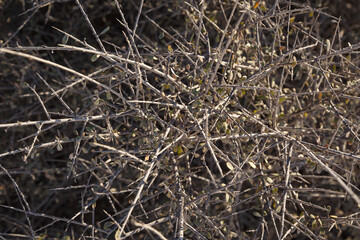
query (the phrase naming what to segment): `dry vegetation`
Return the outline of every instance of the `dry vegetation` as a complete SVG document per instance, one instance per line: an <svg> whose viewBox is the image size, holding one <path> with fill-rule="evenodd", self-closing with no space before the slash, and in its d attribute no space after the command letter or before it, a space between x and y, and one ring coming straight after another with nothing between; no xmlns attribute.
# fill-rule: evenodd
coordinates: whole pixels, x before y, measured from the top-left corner
<svg viewBox="0 0 360 240"><path fill-rule="evenodd" d="M346 239L357 239L359 232L359 162L360 70L359 57L360 9L356 1L296 1L284 0L260 1L180 0L168 1L88 0L84 1L54 0L45 1L3 0L0 4L0 214L0 239Z"/></svg>

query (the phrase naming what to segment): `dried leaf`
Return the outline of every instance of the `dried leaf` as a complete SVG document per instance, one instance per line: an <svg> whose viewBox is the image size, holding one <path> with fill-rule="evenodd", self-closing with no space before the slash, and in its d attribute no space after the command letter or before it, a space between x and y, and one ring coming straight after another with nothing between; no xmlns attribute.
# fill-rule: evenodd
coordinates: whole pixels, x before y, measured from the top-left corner
<svg viewBox="0 0 360 240"><path fill-rule="evenodd" d="M331 48L330 50L331 47L331 44L329 39L327 39L326 42L326 48L327 52L330 52Z"/></svg>
<svg viewBox="0 0 360 240"><path fill-rule="evenodd" d="M230 196L227 192L225 195L225 200L226 202L230 202Z"/></svg>
<svg viewBox="0 0 360 240"><path fill-rule="evenodd" d="M234 170L234 169L233 165L229 162L226 162L226 167L227 165L228 169L233 170Z"/></svg>
<svg viewBox="0 0 360 240"><path fill-rule="evenodd" d="M248 161L248 164L254 169L256 169L256 165L251 161Z"/></svg>

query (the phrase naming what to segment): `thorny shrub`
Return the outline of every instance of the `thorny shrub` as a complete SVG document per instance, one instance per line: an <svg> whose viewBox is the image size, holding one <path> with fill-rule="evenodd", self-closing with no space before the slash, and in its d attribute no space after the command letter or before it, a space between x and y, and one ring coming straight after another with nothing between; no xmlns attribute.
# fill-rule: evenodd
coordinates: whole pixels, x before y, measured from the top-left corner
<svg viewBox="0 0 360 240"><path fill-rule="evenodd" d="M354 1L308 1L205 1L186 0L164 1L113 1L79 0L29 1L0 1L0 85L1 111L0 174L0 236L5 239L35 238L90 239L334 239L357 236L359 205L359 83L359 8Z"/></svg>

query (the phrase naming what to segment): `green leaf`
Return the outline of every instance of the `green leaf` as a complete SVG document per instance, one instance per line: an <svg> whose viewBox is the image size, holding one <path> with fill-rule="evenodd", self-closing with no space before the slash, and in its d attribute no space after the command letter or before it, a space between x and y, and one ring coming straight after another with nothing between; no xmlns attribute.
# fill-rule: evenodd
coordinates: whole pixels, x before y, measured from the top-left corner
<svg viewBox="0 0 360 240"><path fill-rule="evenodd" d="M174 153L178 154L179 155L183 154L184 153L183 148L179 145L180 146L176 146L174 149Z"/></svg>
<svg viewBox="0 0 360 240"><path fill-rule="evenodd" d="M105 230L109 230L114 224L113 222L109 221L108 221L104 223L104 228Z"/></svg>
<svg viewBox="0 0 360 240"><path fill-rule="evenodd" d="M121 239L120 232L120 227L117 231L116 229L115 238L115 240L120 240Z"/></svg>
<svg viewBox="0 0 360 240"><path fill-rule="evenodd" d="M171 45L167 45L169 46L167 47L169 52L173 53L174 51Z"/></svg>
<svg viewBox="0 0 360 240"><path fill-rule="evenodd" d="M107 100L112 100L112 96L110 92L108 92L110 91L106 92L106 96Z"/></svg>
<svg viewBox="0 0 360 240"><path fill-rule="evenodd" d="M315 229L317 226L317 220L316 219L312 221L312 229Z"/></svg>
<svg viewBox="0 0 360 240"><path fill-rule="evenodd" d="M160 41L163 37L164 39L164 33L162 31L159 35L159 36Z"/></svg>
<svg viewBox="0 0 360 240"><path fill-rule="evenodd" d="M96 106L99 105L100 102L99 98L97 98L94 103Z"/></svg>
<svg viewBox="0 0 360 240"><path fill-rule="evenodd" d="M260 7L260 8L263 12L267 11L267 9L265 5L261 4Z"/></svg>
<svg viewBox="0 0 360 240"><path fill-rule="evenodd" d="M69 36L68 35L64 35L62 39L62 44L66 44L68 42Z"/></svg>
<svg viewBox="0 0 360 240"><path fill-rule="evenodd" d="M280 97L279 102L279 104L283 103L286 99L286 97Z"/></svg>
<svg viewBox="0 0 360 240"><path fill-rule="evenodd" d="M266 96L264 95L258 95L257 98L257 100L266 100Z"/></svg>
<svg viewBox="0 0 360 240"><path fill-rule="evenodd" d="M100 36L107 32L110 28L110 26L106 27L99 35Z"/></svg>
<svg viewBox="0 0 360 240"><path fill-rule="evenodd" d="M261 217L260 218L262 217L260 213L258 212L253 212L253 215L257 217Z"/></svg>
<svg viewBox="0 0 360 240"><path fill-rule="evenodd" d="M276 209L275 208L275 212L279 213L280 212L282 208L281 205L278 205Z"/></svg>
<svg viewBox="0 0 360 240"><path fill-rule="evenodd" d="M57 151L62 151L63 148L61 144L59 142L56 147L57 149Z"/></svg>
<svg viewBox="0 0 360 240"><path fill-rule="evenodd" d="M101 56L97 54L95 54L91 57L91 61L94 62Z"/></svg>

